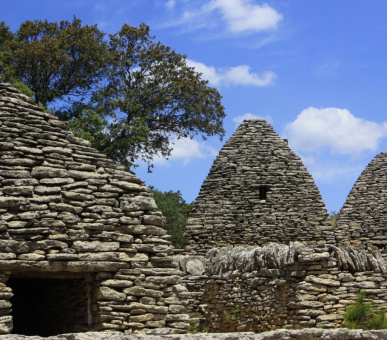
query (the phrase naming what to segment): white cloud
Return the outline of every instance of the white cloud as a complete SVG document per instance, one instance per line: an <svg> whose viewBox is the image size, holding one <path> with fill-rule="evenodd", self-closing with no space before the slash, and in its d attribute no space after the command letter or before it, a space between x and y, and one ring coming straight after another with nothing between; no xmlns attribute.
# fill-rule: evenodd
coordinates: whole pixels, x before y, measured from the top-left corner
<svg viewBox="0 0 387 340"><path fill-rule="evenodd" d="M172 9L174 8L176 4L176 0L169 0L167 1L166 1L165 5L167 8L168 9Z"/></svg>
<svg viewBox="0 0 387 340"><path fill-rule="evenodd" d="M173 147L169 160L182 160L184 166L196 158L203 158L212 157L216 156L218 152L212 147L208 145L204 142L199 142L194 139L187 138L183 138L179 139L176 138L172 139ZM167 160L159 156L155 156L153 160L154 164L163 165L169 165Z"/></svg>
<svg viewBox="0 0 387 340"><path fill-rule="evenodd" d="M312 176L315 181L319 181L325 183L330 183L338 181L339 182L345 181L354 182L364 168L363 164L359 165L358 164L342 165L344 164L338 165L330 165L325 162L321 162L321 164L316 165L308 167L308 169Z"/></svg>
<svg viewBox="0 0 387 340"><path fill-rule="evenodd" d="M176 19L168 24L173 26L180 25L184 25L186 29L191 30L203 28L207 29L222 28L226 27L227 31L235 34L260 32L269 30L273 31L277 28L280 21L284 18L278 11L266 4L259 5L255 4L250 0L210 0L200 7L197 2L191 1L186 1L184 5L184 10L180 19Z"/></svg>
<svg viewBox="0 0 387 340"><path fill-rule="evenodd" d="M253 113L245 113L245 114L237 116L238 117L233 118L233 121L239 126L244 120L251 119L265 119L268 123L272 124L273 122L272 118L269 116L268 115L264 117L252 114Z"/></svg>
<svg viewBox="0 0 387 340"><path fill-rule="evenodd" d="M271 71L267 71L261 74L253 73L250 72L250 66L246 65L242 65L240 66L232 67L225 72L225 81L234 84L254 85L259 86L266 86L271 84L276 77L275 73Z"/></svg>
<svg viewBox="0 0 387 340"><path fill-rule="evenodd" d="M193 67L195 68L196 72L201 73L203 74L203 78L209 81L214 85L219 85L222 81L222 77L215 68L214 66L208 66L202 63L191 60L188 59L187 62L188 66Z"/></svg>
<svg viewBox="0 0 387 340"><path fill-rule="evenodd" d="M306 155L300 155L303 163L308 169L312 176L314 180L324 183L340 182L349 180L351 182L355 181L358 176L364 168L366 166L362 163L350 163L343 161L342 156L336 157L327 155L324 157L316 157L313 155L304 156Z"/></svg>
<svg viewBox="0 0 387 340"><path fill-rule="evenodd" d="M219 10L223 18L227 24L229 30L235 33L246 31L262 31L277 28L278 23L283 19L281 14L267 4L258 5L252 4L250 0L212 0L208 5L209 10Z"/></svg>
<svg viewBox="0 0 387 340"><path fill-rule="evenodd" d="M251 67L247 65L243 65L227 68L219 68L217 69L213 66L208 66L202 63L191 60L187 60L188 65L195 68L197 72L201 73L203 74L203 78L209 80L211 84L215 86L222 85L243 85L266 86L271 85L276 77L277 77L275 73L271 71L267 71L261 74L258 74L250 71Z"/></svg>
<svg viewBox="0 0 387 340"><path fill-rule="evenodd" d="M338 154L347 154L353 156L357 156L366 151L376 151L381 138L387 137L387 122L380 124L356 117L350 113L347 109L331 108L327 108L319 109L311 107L301 112L293 122L287 124L284 131L284 137L289 139L289 144L295 149L299 151L312 152L321 150L327 148L330 152Z"/></svg>

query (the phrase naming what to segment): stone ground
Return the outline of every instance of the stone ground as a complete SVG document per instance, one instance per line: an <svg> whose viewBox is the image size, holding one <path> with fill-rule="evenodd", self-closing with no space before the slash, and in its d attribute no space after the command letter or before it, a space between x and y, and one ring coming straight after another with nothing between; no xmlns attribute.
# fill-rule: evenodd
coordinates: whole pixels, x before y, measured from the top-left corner
<svg viewBox="0 0 387 340"><path fill-rule="evenodd" d="M29 336L10 334L0 336L0 340L38 340L42 339L51 340L141 340L145 339L150 340L374 340L383 339L387 340L387 330L375 330L371 331L351 330L343 328L339 329L329 330L310 328L301 330L284 330L284 329L256 334L251 332L239 333L207 333L176 335L159 336L139 335L129 335L117 332L100 332L72 333L54 336L45 338L37 336Z"/></svg>

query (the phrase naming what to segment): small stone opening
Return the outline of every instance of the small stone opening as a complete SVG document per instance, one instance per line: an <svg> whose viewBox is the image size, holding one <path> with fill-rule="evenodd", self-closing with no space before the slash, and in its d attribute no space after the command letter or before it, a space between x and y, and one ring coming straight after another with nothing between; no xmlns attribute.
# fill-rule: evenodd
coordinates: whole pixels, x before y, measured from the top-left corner
<svg viewBox="0 0 387 340"><path fill-rule="evenodd" d="M262 200L266 200L267 198L268 186L260 186L259 189L259 199Z"/></svg>
<svg viewBox="0 0 387 340"><path fill-rule="evenodd" d="M90 294L90 283L87 282L86 277L75 277L71 278L61 277L22 277L19 275L9 279L6 285L12 288L14 296L11 298L13 322L13 334L48 336L73 332L85 332L92 329L92 324Z"/></svg>

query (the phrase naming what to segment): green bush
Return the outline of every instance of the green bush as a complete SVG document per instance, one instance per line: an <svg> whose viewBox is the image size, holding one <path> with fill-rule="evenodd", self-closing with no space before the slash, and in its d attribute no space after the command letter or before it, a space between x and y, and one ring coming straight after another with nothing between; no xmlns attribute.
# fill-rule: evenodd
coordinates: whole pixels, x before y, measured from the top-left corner
<svg viewBox="0 0 387 340"><path fill-rule="evenodd" d="M366 295L364 291L361 291L358 295L356 301L353 305L348 306L344 315L344 321L343 326L350 329L364 329L368 330L373 329L387 329L387 324L386 311L383 309L373 307L370 303L365 302L365 297Z"/></svg>
<svg viewBox="0 0 387 340"><path fill-rule="evenodd" d="M370 319L368 323L368 329L387 329L387 321L386 312L384 311L380 311Z"/></svg>

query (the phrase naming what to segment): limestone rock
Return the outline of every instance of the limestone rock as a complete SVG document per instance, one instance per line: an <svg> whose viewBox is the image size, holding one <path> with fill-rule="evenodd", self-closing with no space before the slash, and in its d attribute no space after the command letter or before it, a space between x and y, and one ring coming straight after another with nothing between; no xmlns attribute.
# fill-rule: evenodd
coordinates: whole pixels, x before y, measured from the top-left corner
<svg viewBox="0 0 387 340"><path fill-rule="evenodd" d="M163 334L183 333L187 325L168 323L163 319L170 313L167 298L178 300L173 286L180 281L182 273L174 269L171 259L172 249L165 230L159 227L165 222L144 182L91 147L89 142L79 138L68 129L68 125L36 106L32 100L0 81L0 320L0 333L9 333L12 329L12 314L21 307L17 303L18 299L10 300L13 294L18 298L23 291L25 299L40 298L29 304L34 305L34 311L29 313L29 328L40 327L36 317L44 314L51 333L85 332L90 329L105 331L116 330L129 333L153 331L158 326ZM185 314L185 305L170 308L174 313ZM132 309L138 320L130 321ZM39 330L30 329L32 333L39 334ZM135 309L130 303L138 303Z"/></svg>

